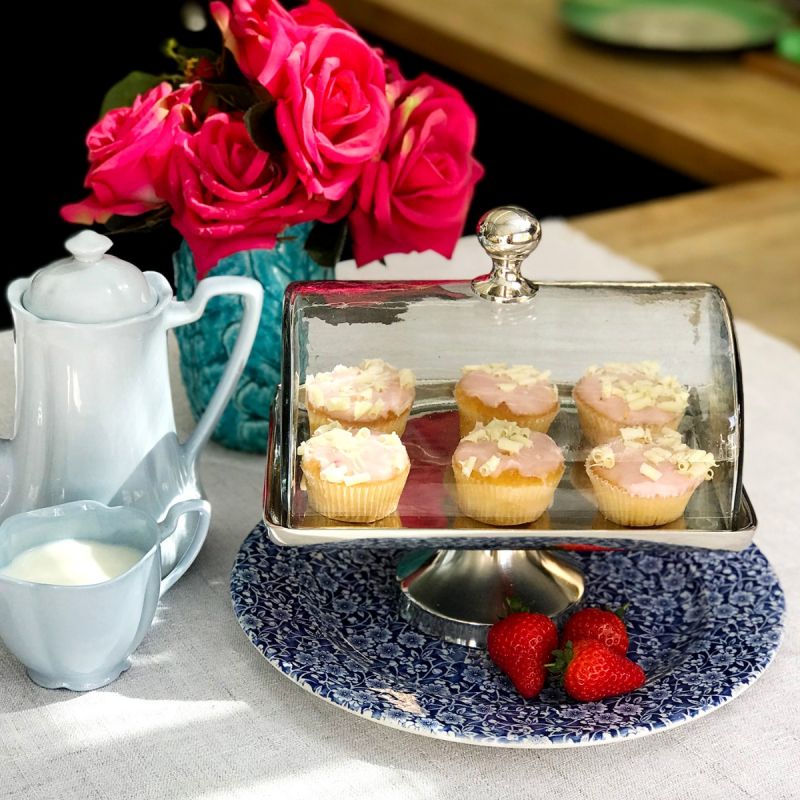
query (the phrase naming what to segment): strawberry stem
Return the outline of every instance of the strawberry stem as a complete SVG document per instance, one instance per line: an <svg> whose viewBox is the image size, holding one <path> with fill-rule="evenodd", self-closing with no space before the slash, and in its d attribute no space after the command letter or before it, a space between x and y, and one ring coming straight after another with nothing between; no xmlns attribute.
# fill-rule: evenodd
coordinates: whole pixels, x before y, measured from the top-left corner
<svg viewBox="0 0 800 800"><path fill-rule="evenodd" d="M561 685L563 685L564 678L564 674L569 664L573 657L573 642L567 641L562 649L554 650L551 656L553 661L544 665L550 673L558 677Z"/></svg>

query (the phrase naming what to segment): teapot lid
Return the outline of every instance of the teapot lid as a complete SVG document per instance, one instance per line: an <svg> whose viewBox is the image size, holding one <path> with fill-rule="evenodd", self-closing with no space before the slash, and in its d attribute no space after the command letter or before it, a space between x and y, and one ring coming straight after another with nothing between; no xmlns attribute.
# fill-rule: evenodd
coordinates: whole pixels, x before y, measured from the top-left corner
<svg viewBox="0 0 800 800"><path fill-rule="evenodd" d="M64 245L71 255L36 271L23 295L22 303L29 312L43 319L77 323L98 323L118 321L146 313L156 305L157 298L142 272L132 264L107 253L112 244L111 238L87 229L71 237Z"/></svg>

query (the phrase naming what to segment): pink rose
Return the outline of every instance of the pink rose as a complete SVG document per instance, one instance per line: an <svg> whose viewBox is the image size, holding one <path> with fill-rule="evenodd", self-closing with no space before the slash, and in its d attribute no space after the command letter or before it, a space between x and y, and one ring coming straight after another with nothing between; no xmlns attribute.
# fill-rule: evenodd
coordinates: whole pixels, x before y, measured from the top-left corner
<svg viewBox="0 0 800 800"><path fill-rule="evenodd" d="M476 132L475 116L458 91L431 77L424 75L404 84L393 83L388 90L390 96L396 95L387 142L381 159L368 163L359 182L356 206L349 219L356 262L361 265L390 254L431 249L451 258L456 243L462 232L475 185L483 174L483 168L472 156Z"/></svg>
<svg viewBox="0 0 800 800"><path fill-rule="evenodd" d="M89 132L86 140L89 152L90 167L84 185L91 190L91 195L82 202L63 206L61 216L69 222L87 225L97 222L104 223L114 214L129 216L141 214L163 205L164 201L154 187L164 170L173 146L196 125L196 117L191 105L193 97L201 84L196 83L173 92L168 82L164 82L137 97L132 106L110 110Z"/></svg>
<svg viewBox="0 0 800 800"><path fill-rule="evenodd" d="M320 0L309 0L311 1L290 11L292 18L300 25L309 27L324 26L328 26L345 29L355 33L355 29L337 15L335 11L328 5Z"/></svg>
<svg viewBox="0 0 800 800"><path fill-rule="evenodd" d="M167 198L174 211L173 224L184 237L192 250L198 270L198 278L202 278L222 258L240 250L271 248L275 245L278 234L288 226L323 217L327 209L326 201L309 198L290 160L258 149L248 135L242 114L218 113L210 114L197 133L186 138L170 162Z"/></svg>
<svg viewBox="0 0 800 800"><path fill-rule="evenodd" d="M230 8L222 2L211 2L210 11L222 33L225 46L234 56L239 67L246 77L256 81L269 90L273 90L274 82L298 36L297 24L289 13L275 0L234 0Z"/></svg>
<svg viewBox="0 0 800 800"><path fill-rule="evenodd" d="M343 200L367 163L379 154L388 127L390 111L386 95L385 72L381 58L356 34L343 28L323 27L307 28L308 38L295 44L285 63L285 84L276 97L276 118L280 134L303 182L310 194L320 194L332 201Z"/></svg>

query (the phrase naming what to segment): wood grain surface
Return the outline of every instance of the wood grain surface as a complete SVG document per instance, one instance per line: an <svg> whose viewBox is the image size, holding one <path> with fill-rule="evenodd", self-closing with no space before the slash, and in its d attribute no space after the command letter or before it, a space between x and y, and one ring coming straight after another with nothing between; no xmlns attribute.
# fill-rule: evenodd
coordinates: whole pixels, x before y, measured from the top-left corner
<svg viewBox="0 0 800 800"><path fill-rule="evenodd" d="M729 186L615 210L573 218L570 223L597 241L643 265L657 270L665 280L694 280L715 283L725 292L737 317L754 322L763 329L800 347L800 179L767 179Z"/></svg>
<svg viewBox="0 0 800 800"><path fill-rule="evenodd" d="M333 0L333 5L354 25L449 67L578 126L699 179L717 184L761 177L800 175L800 89L787 82L745 67L738 56L696 56L644 53L595 45L570 34L557 19L558 0Z"/></svg>

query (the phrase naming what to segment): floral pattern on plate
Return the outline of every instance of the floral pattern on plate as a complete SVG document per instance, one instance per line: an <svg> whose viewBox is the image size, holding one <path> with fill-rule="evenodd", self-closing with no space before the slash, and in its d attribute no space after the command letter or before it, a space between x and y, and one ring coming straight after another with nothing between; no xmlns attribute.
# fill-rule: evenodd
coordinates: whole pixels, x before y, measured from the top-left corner
<svg viewBox="0 0 800 800"><path fill-rule="evenodd" d="M555 685L548 685L536 700L524 702L484 652L440 641L418 632L399 618L395 567L402 550L282 548L272 544L260 524L243 543L231 576L233 607L244 632L274 667L312 693L351 712L415 733L477 744L518 747L549 747L606 743L674 727L721 706L749 686L768 665L781 640L785 598L767 559L754 545L741 553L672 548L574 554L586 573L585 605L612 606L631 601L628 617L632 658L642 665L648 677L645 687L626 696L585 704L572 701Z"/></svg>

